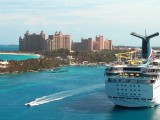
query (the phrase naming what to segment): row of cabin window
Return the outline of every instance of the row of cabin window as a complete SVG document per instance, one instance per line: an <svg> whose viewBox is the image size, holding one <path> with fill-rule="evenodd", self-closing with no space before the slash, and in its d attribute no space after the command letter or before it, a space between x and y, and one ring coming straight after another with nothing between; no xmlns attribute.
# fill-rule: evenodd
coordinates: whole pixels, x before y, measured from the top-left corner
<svg viewBox="0 0 160 120"><path fill-rule="evenodd" d="M147 80L149 81L145 80L135 80L129 79L123 80L125 79L119 79L118 82L129 83L131 83L138 84L136 83L141 84L151 84L155 83L155 80ZM108 78L108 82L117 82L117 79L114 79Z"/></svg>
<svg viewBox="0 0 160 120"><path fill-rule="evenodd" d="M127 91L127 89L121 89L117 88L117 90L122 90L123 92L123 90ZM136 89L130 89L130 91L136 91ZM140 90L141 89L137 90L140 91Z"/></svg>
<svg viewBox="0 0 160 120"><path fill-rule="evenodd" d="M142 94L134 94L136 93L132 94L132 93L129 95L136 95L134 96L139 95L140 96ZM127 95L127 93L121 93L121 95L125 95L123 94ZM116 93L119 95L120 95L120 93Z"/></svg>
<svg viewBox="0 0 160 120"><path fill-rule="evenodd" d="M120 84L122 85L118 84L116 85L119 86L128 86L125 84ZM130 87L133 87L131 86L136 87L136 85L130 85ZM137 86L139 87L141 86L139 85Z"/></svg>

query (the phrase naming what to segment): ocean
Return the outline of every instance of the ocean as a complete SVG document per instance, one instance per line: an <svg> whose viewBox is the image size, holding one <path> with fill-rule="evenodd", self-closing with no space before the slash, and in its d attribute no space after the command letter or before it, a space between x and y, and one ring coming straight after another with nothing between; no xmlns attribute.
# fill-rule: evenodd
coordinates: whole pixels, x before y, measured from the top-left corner
<svg viewBox="0 0 160 120"><path fill-rule="evenodd" d="M18 51L19 49L19 45L0 45L0 51Z"/></svg>
<svg viewBox="0 0 160 120"><path fill-rule="evenodd" d="M115 106L107 97L105 93L104 76L103 77L105 67L101 66L96 67L76 66L65 66L56 71L48 71L29 73L30 72L19 74L1 75L0 78L0 120L144 120L160 120L160 108L159 106L152 108L123 108ZM34 106L29 107L24 104L28 103L33 101L36 100Z"/></svg>
<svg viewBox="0 0 160 120"><path fill-rule="evenodd" d="M39 56L34 54L11 54L13 53L9 54L5 53L0 53L0 59L5 60L3 61L12 60L24 60L32 58L39 58Z"/></svg>
<svg viewBox="0 0 160 120"><path fill-rule="evenodd" d="M32 54L27 55L25 54L10 54L0 53L0 58L1 59L5 61L8 60L24 60L32 58L39 58L39 56ZM0 45L0 52L2 51L2 52L6 51L4 52L15 52L19 50L19 46L17 45Z"/></svg>

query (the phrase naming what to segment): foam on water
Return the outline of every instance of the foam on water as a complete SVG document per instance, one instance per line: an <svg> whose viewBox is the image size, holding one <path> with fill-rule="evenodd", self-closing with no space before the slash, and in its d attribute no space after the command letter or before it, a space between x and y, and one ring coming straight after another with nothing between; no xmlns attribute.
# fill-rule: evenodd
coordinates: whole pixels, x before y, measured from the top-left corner
<svg viewBox="0 0 160 120"><path fill-rule="evenodd" d="M64 99L65 98L75 95L81 94L86 92L90 92L96 89L99 89L104 88L104 84L102 83L100 84L92 85L79 88L71 90L64 91L52 94L47 96L42 96L44 97L36 98L34 101L24 104L30 106L35 106L50 102L51 102Z"/></svg>

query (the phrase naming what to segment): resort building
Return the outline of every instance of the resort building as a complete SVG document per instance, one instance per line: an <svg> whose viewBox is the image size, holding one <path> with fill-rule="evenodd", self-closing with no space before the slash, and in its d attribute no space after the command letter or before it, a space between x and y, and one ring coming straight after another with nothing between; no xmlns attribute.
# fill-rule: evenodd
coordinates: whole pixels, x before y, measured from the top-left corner
<svg viewBox="0 0 160 120"><path fill-rule="evenodd" d="M45 50L47 51L51 51L63 48L66 49L71 50L71 43L70 45L71 41L71 36L69 35L63 35L62 32L55 32L55 34L53 35L49 35L48 39L45 41Z"/></svg>
<svg viewBox="0 0 160 120"><path fill-rule="evenodd" d="M91 38L85 39L81 38L81 42L72 42L72 50L75 51L77 50L80 51L90 50L91 52L93 49L93 39Z"/></svg>
<svg viewBox="0 0 160 120"><path fill-rule="evenodd" d="M98 36L96 36L95 41L91 38L85 39L83 37L81 38L81 42L73 42L72 40L72 50L74 51L78 50L79 51L91 50L89 51L95 50L99 51L105 49L113 50L112 49L112 40L105 40L104 42L104 37L100 35Z"/></svg>
<svg viewBox="0 0 160 120"><path fill-rule="evenodd" d="M69 35L62 35L62 32L57 32L53 35L49 35L47 40L45 37L45 35L42 30L40 34L35 34L37 33L30 34L28 30L26 33L25 32L23 39L20 35L19 40L19 50L22 51L33 51L31 52L40 51L51 51L56 50L62 48L66 49L71 50L71 46L70 42L71 36Z"/></svg>
<svg viewBox="0 0 160 120"><path fill-rule="evenodd" d="M81 42L81 46L82 50L91 50L89 51L93 50L93 39L92 38L84 39L82 37Z"/></svg>
<svg viewBox="0 0 160 120"><path fill-rule="evenodd" d="M19 40L19 50L22 51L43 51L44 49L45 35L43 31L40 32L40 34L35 34L37 33L30 34L28 30L24 35L24 38L20 37Z"/></svg>
<svg viewBox="0 0 160 120"><path fill-rule="evenodd" d="M81 42L74 42L72 41L71 49L74 51L82 51L81 44Z"/></svg>
<svg viewBox="0 0 160 120"><path fill-rule="evenodd" d="M61 49L61 48L70 50L71 52L71 48L74 51L92 51L94 50L99 51L105 49L113 50L112 49L112 40L104 40L104 38L102 35L96 36L95 40L94 40L91 38L84 39L82 36L81 41L82 42L73 42L73 40L71 45L71 36L69 35L63 35L61 31L57 32L54 33L56 34L51 35L50 34L46 40L45 35L43 31L40 32L40 34L35 34L37 33L30 34L29 31L26 31L23 38L20 35L19 40L19 50L22 51L36 52L39 51L51 51Z"/></svg>
<svg viewBox="0 0 160 120"><path fill-rule="evenodd" d="M104 49L112 50L112 40L105 40L104 43Z"/></svg>
<svg viewBox="0 0 160 120"><path fill-rule="evenodd" d="M96 43L95 47L96 45L95 50L103 50L104 48L104 40L103 36L99 35L100 36L96 36L95 45Z"/></svg>

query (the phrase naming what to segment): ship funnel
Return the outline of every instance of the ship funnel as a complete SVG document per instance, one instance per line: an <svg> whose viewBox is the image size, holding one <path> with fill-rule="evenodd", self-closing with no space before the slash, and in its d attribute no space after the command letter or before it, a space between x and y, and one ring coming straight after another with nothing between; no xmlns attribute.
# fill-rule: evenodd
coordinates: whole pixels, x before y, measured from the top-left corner
<svg viewBox="0 0 160 120"><path fill-rule="evenodd" d="M152 51L151 47L150 46L150 39L159 35L159 33L157 32L153 34L148 36L146 34L145 36L137 34L133 32L130 34L134 36L142 39L142 57L143 59L147 59L151 57Z"/></svg>

